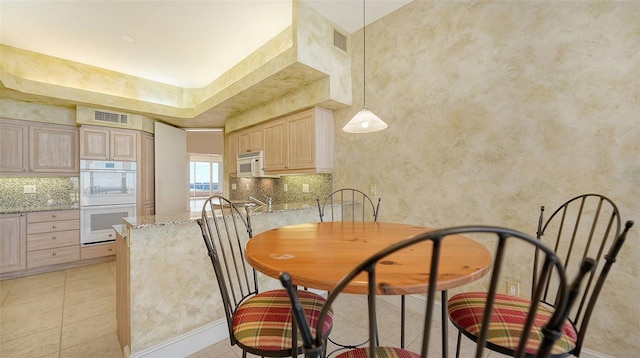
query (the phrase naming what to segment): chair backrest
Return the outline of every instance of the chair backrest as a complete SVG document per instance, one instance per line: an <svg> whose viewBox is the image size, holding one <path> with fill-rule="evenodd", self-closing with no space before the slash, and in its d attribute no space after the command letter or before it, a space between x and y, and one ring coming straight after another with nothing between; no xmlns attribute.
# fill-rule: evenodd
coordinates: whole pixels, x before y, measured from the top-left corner
<svg viewBox="0 0 640 358"><path fill-rule="evenodd" d="M249 213L244 214L226 198L216 195L208 198L203 205L201 217L197 221L201 229L203 238L214 269L223 303L231 340L235 345L235 338L232 332L233 313L235 309L242 301L258 292L258 287L255 269L247 264L244 258L244 248L247 242L252 236Z"/></svg>
<svg viewBox="0 0 640 358"><path fill-rule="evenodd" d="M620 235L621 225L621 219L617 206L607 197L597 194L584 194L572 198L564 203L552 213L545 222L544 217L544 206L542 207L538 224L537 237L553 250L560 259L568 273L575 272L581 260L586 257L590 257L596 260L596 269L591 271L586 283L576 299L576 305L568 317L578 330L578 337L573 354L579 355L593 310L609 270L616 258L617 252L624 241L626 235ZM543 301L552 304L555 297L555 283L547 279ZM537 258L534 262L533 279L534 284L538 279Z"/></svg>
<svg viewBox="0 0 640 358"><path fill-rule="evenodd" d="M324 199L316 198L319 212L319 217L321 222L344 221L369 221L376 222L379 214L379 208L381 199L379 197L375 205L371 198L363 192L359 190L350 188L343 188L328 194Z"/></svg>
<svg viewBox="0 0 640 358"><path fill-rule="evenodd" d="M356 278L360 281L368 279L369 311L369 357L375 357L377 325L376 316L376 295L389 289L389 282L376 282L376 269L385 270L402 264L402 250L411 250L415 246L428 241L431 249L431 257L425 257L424 271L411 276L420 277L428 284L428 289L422 336L421 357L427 357L431 332L431 324L434 314L440 254L445 240L455 235L488 235L497 241L482 324L476 347L476 357L481 357L489 334L489 324L495 296L502 281L501 275L508 246L518 247L522 245L507 245L507 241L515 240L527 243L541 252L545 259L542 265L543 278L552 274L561 284L558 292L559 302L556 309L551 315L542 332L544 336L537 356L544 357L549 355L554 342L560 336L561 330L571 298L570 292L576 292L576 287L570 290L563 267L554 252L535 238L523 233L505 228L486 226L463 226L426 232L383 249L360 264L345 276L341 280L330 293L317 321L320 328L337 296ZM297 309L298 301L289 276L285 271L280 277L282 284L288 290L296 320L299 324L307 357L320 357L324 351L322 337L311 337L310 329L304 326L307 321L302 311ZM534 299L532 304L519 340L517 357L523 357L538 305L538 299ZM592 266L586 259L582 273L572 286L577 286ZM543 294L544 286L541 282L536 288L534 298L540 298ZM397 292L402 290L396 287L391 290Z"/></svg>

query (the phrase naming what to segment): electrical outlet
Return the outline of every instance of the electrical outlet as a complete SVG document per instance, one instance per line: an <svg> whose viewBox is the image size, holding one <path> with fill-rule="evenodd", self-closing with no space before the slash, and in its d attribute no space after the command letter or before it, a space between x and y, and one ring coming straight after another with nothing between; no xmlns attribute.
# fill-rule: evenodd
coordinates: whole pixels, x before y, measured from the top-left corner
<svg viewBox="0 0 640 358"><path fill-rule="evenodd" d="M519 297L519 283L515 282L507 281L507 294L512 296Z"/></svg>
<svg viewBox="0 0 640 358"><path fill-rule="evenodd" d="M302 192L308 193L309 191L309 184L302 184Z"/></svg>
<svg viewBox="0 0 640 358"><path fill-rule="evenodd" d="M236 183L232 183L231 186L231 190L236 190L237 188Z"/></svg>
<svg viewBox="0 0 640 358"><path fill-rule="evenodd" d="M285 183L284 186L284 192L288 192L288 184Z"/></svg>
<svg viewBox="0 0 640 358"><path fill-rule="evenodd" d="M24 185L24 193L36 193L36 185Z"/></svg>
<svg viewBox="0 0 640 358"><path fill-rule="evenodd" d="M376 184L371 184L370 189L370 193L373 195L377 194L376 193Z"/></svg>

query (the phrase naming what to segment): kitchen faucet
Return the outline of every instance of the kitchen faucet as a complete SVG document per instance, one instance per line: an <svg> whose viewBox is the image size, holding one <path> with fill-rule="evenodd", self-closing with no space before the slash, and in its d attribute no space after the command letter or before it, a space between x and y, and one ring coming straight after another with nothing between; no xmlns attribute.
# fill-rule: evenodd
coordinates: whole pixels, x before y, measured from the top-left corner
<svg viewBox="0 0 640 358"><path fill-rule="evenodd" d="M269 207L270 209L272 205L272 198L270 197L266 197L268 202L268 204L264 202L263 202L256 198L252 196L249 196L249 201L253 201L261 205L264 205Z"/></svg>

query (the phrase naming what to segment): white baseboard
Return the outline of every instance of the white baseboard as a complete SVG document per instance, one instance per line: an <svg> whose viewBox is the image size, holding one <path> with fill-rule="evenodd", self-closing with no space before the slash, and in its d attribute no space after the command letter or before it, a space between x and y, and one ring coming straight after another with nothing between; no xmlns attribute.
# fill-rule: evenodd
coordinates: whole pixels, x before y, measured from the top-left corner
<svg viewBox="0 0 640 358"><path fill-rule="evenodd" d="M131 358L151 358L182 357L186 357L207 347L228 338L229 334L225 318L211 323L156 345L130 355Z"/></svg>

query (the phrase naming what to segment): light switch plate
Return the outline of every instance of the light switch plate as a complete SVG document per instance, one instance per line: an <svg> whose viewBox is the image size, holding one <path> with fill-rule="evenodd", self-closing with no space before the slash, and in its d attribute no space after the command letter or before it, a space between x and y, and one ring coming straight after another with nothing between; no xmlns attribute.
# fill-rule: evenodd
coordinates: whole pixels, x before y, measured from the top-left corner
<svg viewBox="0 0 640 358"><path fill-rule="evenodd" d="M24 185L24 192L25 194L36 193L36 185Z"/></svg>

